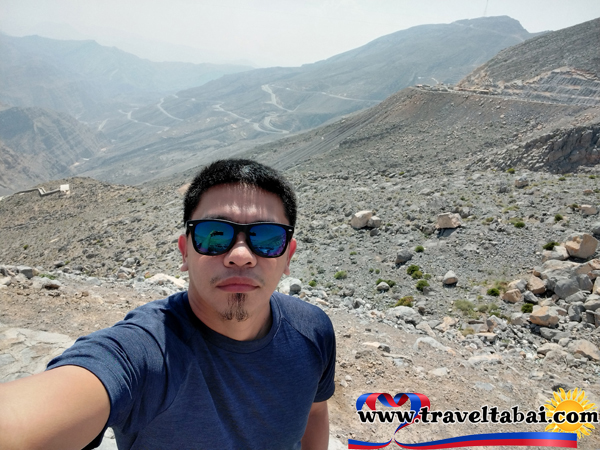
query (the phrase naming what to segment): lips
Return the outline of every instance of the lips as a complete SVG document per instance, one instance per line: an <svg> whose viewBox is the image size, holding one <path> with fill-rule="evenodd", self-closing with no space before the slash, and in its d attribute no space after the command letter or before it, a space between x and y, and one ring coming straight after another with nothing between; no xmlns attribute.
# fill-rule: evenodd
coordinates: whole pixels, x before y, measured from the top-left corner
<svg viewBox="0 0 600 450"><path fill-rule="evenodd" d="M230 277L218 282L215 286L219 289L228 292L248 292L259 288L260 286L256 281L250 278L244 277Z"/></svg>

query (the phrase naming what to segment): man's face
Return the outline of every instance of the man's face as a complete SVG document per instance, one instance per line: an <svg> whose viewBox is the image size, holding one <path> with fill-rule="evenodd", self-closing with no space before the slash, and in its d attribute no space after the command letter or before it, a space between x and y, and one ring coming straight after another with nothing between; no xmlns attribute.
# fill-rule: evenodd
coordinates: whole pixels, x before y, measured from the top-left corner
<svg viewBox="0 0 600 450"><path fill-rule="evenodd" d="M232 248L225 254L214 256L201 255L194 250L191 235L179 237L179 246L183 259L181 270L189 272L189 299L204 318L217 317L224 321L233 320L242 321L257 315L264 315L269 307L269 300L283 273L289 274L289 264L296 247L296 242L293 238L285 253L277 258L263 258L254 254L246 244L246 237L244 233L239 233ZM191 219L221 219L239 223L270 222L289 224L286 218L282 201L277 195L255 187L250 187L239 184L226 184L210 188L202 196L200 202L192 214Z"/></svg>

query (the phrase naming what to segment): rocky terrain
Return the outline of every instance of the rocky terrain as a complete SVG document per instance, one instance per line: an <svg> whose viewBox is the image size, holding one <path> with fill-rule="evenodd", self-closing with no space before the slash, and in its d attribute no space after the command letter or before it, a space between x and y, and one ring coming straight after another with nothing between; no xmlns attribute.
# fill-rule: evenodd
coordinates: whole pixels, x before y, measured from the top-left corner
<svg viewBox="0 0 600 450"><path fill-rule="evenodd" d="M563 176L550 173L436 170L427 160L402 175L397 169L320 172L297 168L286 172L297 188L300 206L297 236L299 243L290 278L283 280L280 288L324 308L335 323L338 342L337 392L332 401L332 435L345 444L348 438L380 442L390 438L390 424L360 424L353 403L364 392L420 392L428 395L437 409L473 410L485 404L536 410L557 387L584 389L597 403L600 337L595 311L600 305L594 282L600 266L596 246L582 257L570 256L567 250L572 234L600 232L594 208L600 202L599 180L591 173ZM0 282L0 321L6 329L22 328L66 335L71 339L118 321L127 310L185 287L186 274L178 271L179 257L175 241L182 229L181 202L188 176L140 187L111 185L88 179L70 179L70 196L39 197L36 193L9 196L0 201L3 275ZM26 346L26 333L5 330L2 379L7 380L38 368L49 347L58 352L66 337L55 345ZM431 430L412 426L401 434L406 443L431 439ZM472 427L455 425L434 430L438 438L474 433ZM542 430L542 426L490 426L480 425L476 432ZM363 228L354 216L365 209L377 215ZM600 442L596 434L581 441L579 448L597 448ZM438 214L456 213L438 230ZM542 247L549 242L563 243L551 252ZM421 272L413 277L406 272L414 264ZM25 365L18 356L27 349ZM416 289L423 279L430 285Z"/></svg>
<svg viewBox="0 0 600 450"><path fill-rule="evenodd" d="M418 392L428 396L434 410L474 411L486 404L505 411L517 405L523 410L538 410L556 390L584 389L592 403L599 404L600 347L600 226L599 111L592 88L588 96L548 90L548 102L477 86L420 85L401 91L375 107L310 132L249 150L245 155L282 169L296 187L300 207L296 236L299 247L292 261L292 274L278 288L324 309L334 322L337 340L336 393L330 402L332 447L347 448L348 438L381 443L392 438L392 424L361 423L354 407L360 394ZM114 323L131 308L185 288L188 275L179 271L180 258L175 241L182 231L182 195L197 168L188 163L185 172L136 186L117 185L88 178L70 178L43 184L46 191L68 182L71 193L42 197L34 191L0 199L0 382L40 370L47 359L78 336ZM398 442L420 442L474 433L544 431L544 424L454 424L415 424L397 433ZM558 61L558 68L534 67L526 84L542 88L547 77L578 73L588 62L568 64ZM598 430L580 440L577 448L600 449ZM551 32L535 40L542 55L551 51L544 38L557 41Z"/></svg>

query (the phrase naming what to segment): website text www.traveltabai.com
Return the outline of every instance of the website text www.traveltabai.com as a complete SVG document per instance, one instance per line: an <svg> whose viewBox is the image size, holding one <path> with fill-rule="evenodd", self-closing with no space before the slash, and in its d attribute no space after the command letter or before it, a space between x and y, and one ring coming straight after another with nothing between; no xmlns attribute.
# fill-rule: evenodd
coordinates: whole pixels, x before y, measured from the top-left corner
<svg viewBox="0 0 600 450"><path fill-rule="evenodd" d="M413 410L405 411L385 411L381 410L371 411L356 411L362 423L391 423L395 422L402 423L441 423L445 424L466 423L491 423L508 424L525 423L529 424L536 423L555 423L560 424L565 423L572 424L588 422L598 423L598 411L584 411L578 412L557 410L551 414L547 413L545 406L540 406L539 410L520 411L519 407L515 406L508 410L499 411L497 407L482 406L479 410L467 411L446 410L442 411L430 410L426 407L421 408L419 412Z"/></svg>

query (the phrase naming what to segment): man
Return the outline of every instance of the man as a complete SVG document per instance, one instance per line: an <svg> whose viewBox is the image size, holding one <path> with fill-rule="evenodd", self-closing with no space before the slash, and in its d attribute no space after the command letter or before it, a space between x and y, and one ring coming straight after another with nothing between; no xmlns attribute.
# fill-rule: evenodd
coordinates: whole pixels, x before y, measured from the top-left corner
<svg viewBox="0 0 600 450"><path fill-rule="evenodd" d="M289 265L297 245L292 236L296 219L296 200L291 186L274 170L249 160L224 160L213 163L201 171L193 181L184 200L185 232L177 242L183 259L181 270L189 272L189 291L141 306L113 327L79 339L72 348L50 362L47 372L0 385L0 449L68 449L95 448L107 426L113 426L119 449L326 449L328 444L328 413L326 401L334 392L335 341L331 322L321 310L301 300L274 292L282 273L289 274Z"/></svg>

